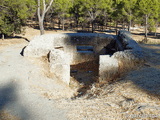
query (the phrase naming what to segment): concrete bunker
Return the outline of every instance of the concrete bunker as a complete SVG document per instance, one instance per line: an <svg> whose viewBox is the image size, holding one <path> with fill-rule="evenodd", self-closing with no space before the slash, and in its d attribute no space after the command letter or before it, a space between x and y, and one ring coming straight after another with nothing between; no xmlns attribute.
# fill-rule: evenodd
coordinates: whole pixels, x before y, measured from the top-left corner
<svg viewBox="0 0 160 120"><path fill-rule="evenodd" d="M49 55L50 67L50 72L54 74L58 79L68 84L70 83L70 75L76 78L78 82L83 83L87 85L94 81L93 77L99 77L99 80L107 80L116 76L119 72L119 67L120 67L119 63L124 61L128 61L130 62L136 60L140 61L142 58L141 54L142 52L140 48L136 42L130 37L130 33L124 31L120 31L118 36L109 35L100 33L78 33L56 34L48 34L35 37L24 50L23 55L29 57L40 57Z"/></svg>

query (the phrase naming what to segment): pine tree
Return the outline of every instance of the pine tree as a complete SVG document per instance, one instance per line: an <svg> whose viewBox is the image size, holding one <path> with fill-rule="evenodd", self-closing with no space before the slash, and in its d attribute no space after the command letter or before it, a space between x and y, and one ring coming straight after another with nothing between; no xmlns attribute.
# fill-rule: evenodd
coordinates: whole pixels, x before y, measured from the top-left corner
<svg viewBox="0 0 160 120"><path fill-rule="evenodd" d="M144 17L145 21L144 19L145 23L144 22L145 26L145 39L144 39L147 43L148 32L149 23L148 25L149 22L149 19L152 19L153 16L158 16L156 15L159 9L159 1L157 0L138 0L139 15L142 17Z"/></svg>
<svg viewBox="0 0 160 120"><path fill-rule="evenodd" d="M34 5L33 7L30 3L31 1L29 0L0 0L0 11L1 9L0 16L0 35L1 33L3 37L5 35L10 36L15 33L19 33L22 32L22 25L23 27L26 23L28 17L31 16L34 11ZM34 1L32 1L32 4L33 4Z"/></svg>
<svg viewBox="0 0 160 120"><path fill-rule="evenodd" d="M102 10L106 9L110 9L110 8L112 4L112 0L83 0L82 4L84 8L84 9L86 12L86 14L88 14L90 18L92 26L92 32L94 32L95 28L94 27L96 26L94 26L96 18L102 13Z"/></svg>
<svg viewBox="0 0 160 120"><path fill-rule="evenodd" d="M137 2L137 0L124 0L122 1L124 5L123 13L126 17L127 22L128 20L128 30L129 32L132 24L132 21L134 17L133 11L135 10L135 6Z"/></svg>
<svg viewBox="0 0 160 120"><path fill-rule="evenodd" d="M70 16L70 12L69 14L71 8L73 4L73 0L55 0L53 6L55 11L58 15L60 19L62 22L62 28L64 31L65 18Z"/></svg>
<svg viewBox="0 0 160 120"><path fill-rule="evenodd" d="M73 16L75 19L77 29L77 31L80 23L85 23L85 18L86 16L83 4L82 5L83 1L84 0L74 0L73 3L72 8L71 6L70 12Z"/></svg>

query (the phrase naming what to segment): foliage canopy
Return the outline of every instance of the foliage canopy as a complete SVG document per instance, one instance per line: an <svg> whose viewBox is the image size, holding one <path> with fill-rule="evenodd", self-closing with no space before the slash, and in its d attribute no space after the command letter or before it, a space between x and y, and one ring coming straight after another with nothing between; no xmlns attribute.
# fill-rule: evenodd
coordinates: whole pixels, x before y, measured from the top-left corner
<svg viewBox="0 0 160 120"><path fill-rule="evenodd" d="M0 16L0 34L11 35L14 33L20 33L22 30L22 25L23 27L26 23L28 17L33 15L33 14L35 11L35 2L32 0L0 0L0 11L1 9Z"/></svg>

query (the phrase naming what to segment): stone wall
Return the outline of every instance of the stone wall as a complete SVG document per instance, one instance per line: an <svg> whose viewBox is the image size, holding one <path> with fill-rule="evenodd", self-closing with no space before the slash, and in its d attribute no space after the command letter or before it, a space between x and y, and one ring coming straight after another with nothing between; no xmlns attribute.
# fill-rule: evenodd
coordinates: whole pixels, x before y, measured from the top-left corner
<svg viewBox="0 0 160 120"><path fill-rule="evenodd" d="M36 36L29 44L24 50L24 51L23 55L29 57L40 57L45 56L53 49L58 48L62 50L66 53L70 54L71 59L71 63L73 63L74 64L93 60L98 59L99 55L101 55L105 54L106 50L105 52L104 47L108 45L111 41L115 41L115 40L112 35L103 34L91 33L68 33L66 34L47 34L40 36ZM93 46L93 53L88 54L80 53L77 52L77 46L82 46L80 45L85 46L90 45L88 46Z"/></svg>
<svg viewBox="0 0 160 120"><path fill-rule="evenodd" d="M144 63L144 56L143 52L141 48L136 41L133 40L131 36L130 32L122 30L123 31L119 31L118 36L116 42L118 48L116 49L120 50L116 52L112 55L111 56L107 55L100 55L99 70L99 79L100 81L105 80L110 80L115 78L115 76L120 76L118 75L125 73L123 72L128 72L130 70L143 63Z"/></svg>
<svg viewBox="0 0 160 120"><path fill-rule="evenodd" d="M50 72L60 80L66 83L67 84L69 84L70 80L70 65L73 64L83 63L83 62L99 60L99 55L103 55L106 54L105 47L112 42L113 44L115 40L112 35L101 34L93 33L68 33L66 34L47 34L39 36L36 36L23 51L23 55L27 57L36 57L49 56L50 65ZM77 51L77 46L81 46L82 48L86 46L92 46L93 48L93 52L86 53L80 52Z"/></svg>
<svg viewBox="0 0 160 120"><path fill-rule="evenodd" d="M113 77L118 74L118 66L119 68L118 60L112 57L109 56L111 55L100 55L99 68L99 81L102 81L114 79Z"/></svg>
<svg viewBox="0 0 160 120"><path fill-rule="evenodd" d="M50 73L54 74L56 77L65 83L69 85L70 79L70 56L66 53L64 51L57 49L53 49L55 50L51 50L50 53L49 57L50 61Z"/></svg>
<svg viewBox="0 0 160 120"><path fill-rule="evenodd" d="M70 80L70 65L72 64L76 64L91 61L99 61L99 80L101 81L110 80L115 78L120 74L129 70L137 65L144 62L144 58L142 49L141 48L132 38L130 33L122 30L121 32L120 30L117 37L113 37L112 35L103 34L91 33L78 33L56 34L47 34L35 37L24 50L23 55L29 57L36 57L49 56L50 66L50 72L52 73L62 81L68 84L69 84ZM84 46L88 46L88 48L93 48L92 52L85 53L84 51L80 52L78 52L77 47L82 49L86 47Z"/></svg>

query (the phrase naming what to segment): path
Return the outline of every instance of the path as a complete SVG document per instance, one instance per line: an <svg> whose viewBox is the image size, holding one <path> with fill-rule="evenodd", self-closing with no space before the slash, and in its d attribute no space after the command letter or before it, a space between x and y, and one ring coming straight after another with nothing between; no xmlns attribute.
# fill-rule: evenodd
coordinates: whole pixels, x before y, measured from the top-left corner
<svg viewBox="0 0 160 120"><path fill-rule="evenodd" d="M58 85L52 80L48 78L45 78L40 72L40 68L28 60L24 57L20 55L20 53L23 47L29 43L25 42L21 42L23 43L14 44L7 46L0 50L0 120L8 120L11 115L13 117L9 119L17 120L21 119L22 120L66 120L66 112L67 111L56 108L55 101L41 95L43 93L44 95L49 93L45 92L46 91L53 90L52 93L57 92L61 92L62 89L63 91L63 86ZM39 90L39 92L41 94L37 94L37 90Z"/></svg>

